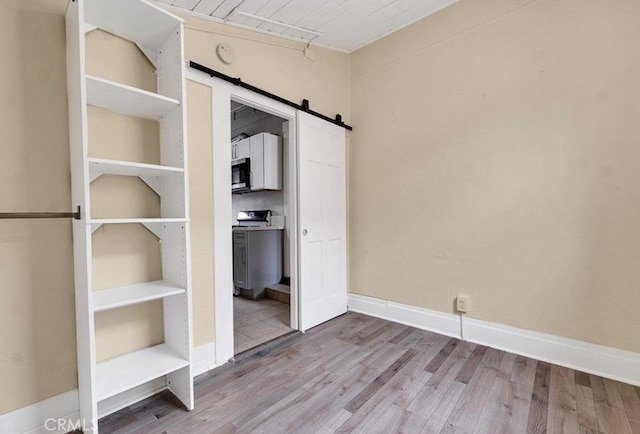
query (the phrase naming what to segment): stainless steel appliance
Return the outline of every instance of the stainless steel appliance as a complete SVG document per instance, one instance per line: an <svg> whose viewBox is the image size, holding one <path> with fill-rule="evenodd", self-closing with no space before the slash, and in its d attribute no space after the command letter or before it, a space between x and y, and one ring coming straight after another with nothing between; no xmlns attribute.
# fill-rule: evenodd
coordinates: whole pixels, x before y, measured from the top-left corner
<svg viewBox="0 0 640 434"><path fill-rule="evenodd" d="M232 161L231 169L232 177L232 193L245 193L251 191L251 173L250 158L244 158Z"/></svg>
<svg viewBox="0 0 640 434"><path fill-rule="evenodd" d="M240 211L237 217L238 227L265 227L270 225L271 214L272 214L271 210L259 210L257 211Z"/></svg>

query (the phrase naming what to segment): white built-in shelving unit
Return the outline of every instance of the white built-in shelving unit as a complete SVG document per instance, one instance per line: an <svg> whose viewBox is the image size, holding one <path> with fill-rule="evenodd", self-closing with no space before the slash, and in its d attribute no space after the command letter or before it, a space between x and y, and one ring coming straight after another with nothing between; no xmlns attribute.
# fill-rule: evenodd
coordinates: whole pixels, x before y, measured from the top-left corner
<svg viewBox="0 0 640 434"><path fill-rule="evenodd" d="M71 0L66 15L70 142L73 204L81 206L81 220L74 222L74 245L80 418L84 421L85 431L97 433L101 406L109 399L126 393L120 403L137 396L132 389L161 379L189 411L194 406L191 367L192 344L188 196L185 120L185 93L182 20L145 0ZM94 291L92 284L92 233L101 226L115 224L142 224L162 240L162 280ZM125 115L159 121L161 165L93 158L89 157L87 105L92 105ZM95 313L152 301L163 300L164 343L101 362L96 361ZM154 93L98 77L85 75L85 34L96 27L134 42L156 67L158 93ZM91 218L90 183L106 174L121 176L138 176L161 197L161 216L157 218Z"/></svg>

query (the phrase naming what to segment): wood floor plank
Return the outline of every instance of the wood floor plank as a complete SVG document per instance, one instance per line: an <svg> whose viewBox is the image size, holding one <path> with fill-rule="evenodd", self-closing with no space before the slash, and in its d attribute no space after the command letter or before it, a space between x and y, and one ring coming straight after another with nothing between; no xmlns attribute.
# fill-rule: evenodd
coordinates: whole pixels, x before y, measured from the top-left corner
<svg viewBox="0 0 640 434"><path fill-rule="evenodd" d="M517 383L529 385L533 384L535 379L537 362L534 360L527 357L521 356L517 356L514 364L510 380Z"/></svg>
<svg viewBox="0 0 640 434"><path fill-rule="evenodd" d="M135 404L100 420L100 434L130 434L293 433L440 433L552 433L611 434L640 433L640 389L628 385L443 336L359 314L349 313L301 334L286 336L243 353L233 362L197 378L195 382L196 408L190 412L184 411L181 403L168 391Z"/></svg>
<svg viewBox="0 0 640 434"><path fill-rule="evenodd" d="M578 416L578 420L580 428L589 431L598 432L598 421L591 387L587 387L582 384L586 384L591 384L590 379L587 383L581 378L581 384L576 384L576 396Z"/></svg>
<svg viewBox="0 0 640 434"><path fill-rule="evenodd" d="M579 426L577 414L577 408L575 384L575 379L573 371L567 368L552 365L550 375L549 400L549 410L547 424L547 432L550 434L566 434L579 433Z"/></svg>
<svg viewBox="0 0 640 434"><path fill-rule="evenodd" d="M417 433L424 432L424 427L427 422L425 418L405 410L393 404L388 404L379 413L375 412L370 413L356 429L351 432L354 434L387 433Z"/></svg>
<svg viewBox="0 0 640 434"><path fill-rule="evenodd" d="M344 407L349 412L354 413L358 410L395 375L413 358L418 354L415 350L409 349L369 385Z"/></svg>
<svg viewBox="0 0 640 434"><path fill-rule="evenodd" d="M301 426L310 432L318 431L327 422L325 414L335 414L350 400L359 392L365 388L377 376L378 372L366 367L359 365L344 373L340 379L320 392L314 392L273 414L268 418L254 421L250 424L241 425L241 430L249 432L294 432L299 431Z"/></svg>
<svg viewBox="0 0 640 434"><path fill-rule="evenodd" d="M459 373L465 363L475 348L475 345L467 342L461 342L455 346L447 344L452 350L446 360L442 362L438 362L439 367L407 408L407 410L425 417L429 418L432 414Z"/></svg>
<svg viewBox="0 0 640 434"><path fill-rule="evenodd" d="M536 367L536 371L532 397L527 427L527 434L539 434L546 433L547 428L549 397L550 369L550 365L544 362L537 362Z"/></svg>
<svg viewBox="0 0 640 434"><path fill-rule="evenodd" d="M335 414L330 417L317 431L318 434L332 434L336 432L339 427L349 419L353 415L342 408L337 410Z"/></svg>
<svg viewBox="0 0 640 434"><path fill-rule="evenodd" d="M624 405L615 382L592 375L591 380L593 395L600 432L607 434L627 434L632 433L631 425L628 419Z"/></svg>
<svg viewBox="0 0 640 434"><path fill-rule="evenodd" d="M413 327L407 327L395 336L390 340L389 339L389 343L393 344L397 344L401 342L407 337L412 334L415 329L411 328Z"/></svg>
<svg viewBox="0 0 640 434"><path fill-rule="evenodd" d="M488 394L497 375L504 353L494 349L488 348L474 376L467 386L463 394L454 408L442 431L444 433L457 433L455 432L469 433L473 432L475 428L484 408Z"/></svg>
<svg viewBox="0 0 640 434"><path fill-rule="evenodd" d="M634 387L630 385L618 382L615 383L617 387L625 408L628 418L631 422L640 423L640 398L636 392Z"/></svg>
<svg viewBox="0 0 640 434"><path fill-rule="evenodd" d="M437 355L434 359L430 361L428 365L425 367L425 371L434 374L442 365L449 357L461 341L457 339L452 338Z"/></svg>
<svg viewBox="0 0 640 434"><path fill-rule="evenodd" d="M432 414L427 420L427 422L424 426L423 431L429 433L440 433L445 426L449 418L465 390L468 384L455 380L445 394L443 398L439 403Z"/></svg>
<svg viewBox="0 0 640 434"><path fill-rule="evenodd" d="M590 375L586 373L578 371L575 371L575 381L576 385L580 385L589 388L591 388L591 384Z"/></svg>
<svg viewBox="0 0 640 434"><path fill-rule="evenodd" d="M474 350L471 356L467 360L455 380L465 384L468 384L473 376L486 352L487 347L481 346L477 346Z"/></svg>
<svg viewBox="0 0 640 434"><path fill-rule="evenodd" d="M497 375L491 388L481 415L478 420L476 429L474 433L482 434L505 433L518 433L525 432L527 425L533 387L533 380L529 384L512 381L505 376Z"/></svg>
<svg viewBox="0 0 640 434"><path fill-rule="evenodd" d="M390 405L398 402L407 404L398 407L405 409L432 375L424 370L424 357L423 353L418 353L420 354L407 363L403 369L396 375L375 395L369 400L341 426L337 432L346 433L351 433L363 424L364 420L371 414L378 414Z"/></svg>

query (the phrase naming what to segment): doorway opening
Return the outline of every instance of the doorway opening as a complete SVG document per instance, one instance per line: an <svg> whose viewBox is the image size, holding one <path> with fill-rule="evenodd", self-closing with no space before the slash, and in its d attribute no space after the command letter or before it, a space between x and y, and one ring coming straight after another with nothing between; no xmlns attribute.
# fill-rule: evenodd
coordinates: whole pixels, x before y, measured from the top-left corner
<svg viewBox="0 0 640 434"><path fill-rule="evenodd" d="M259 109L247 103L231 99L230 110L231 156L231 181L232 247L234 356L294 330L291 299L291 259L290 238L292 227L291 201L293 196L290 188L292 176L290 172L292 151L289 129L289 120Z"/></svg>

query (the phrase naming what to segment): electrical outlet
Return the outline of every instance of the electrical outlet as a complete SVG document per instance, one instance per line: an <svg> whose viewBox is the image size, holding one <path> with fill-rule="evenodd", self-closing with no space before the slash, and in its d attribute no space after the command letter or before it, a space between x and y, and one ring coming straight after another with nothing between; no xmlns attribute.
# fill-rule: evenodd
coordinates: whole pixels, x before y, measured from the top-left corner
<svg viewBox="0 0 640 434"><path fill-rule="evenodd" d="M469 312L471 307L470 304L470 298L466 296L458 296L456 299L456 308L458 312L465 313Z"/></svg>

